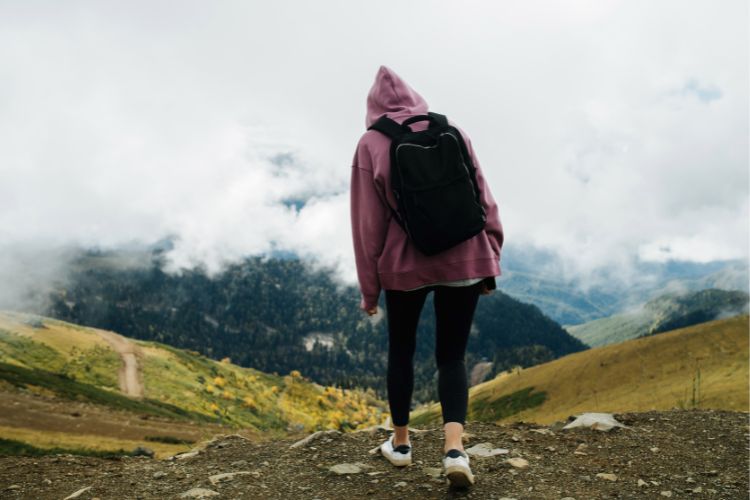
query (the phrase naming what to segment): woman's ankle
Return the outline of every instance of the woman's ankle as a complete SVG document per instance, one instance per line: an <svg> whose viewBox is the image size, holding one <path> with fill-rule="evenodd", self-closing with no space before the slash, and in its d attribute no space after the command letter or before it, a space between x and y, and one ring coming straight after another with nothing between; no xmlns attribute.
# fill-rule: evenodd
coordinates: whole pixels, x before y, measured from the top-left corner
<svg viewBox="0 0 750 500"><path fill-rule="evenodd" d="M444 454L453 449L456 449L461 451L465 451L463 445L464 444L459 443L450 445L446 443L444 447Z"/></svg>
<svg viewBox="0 0 750 500"><path fill-rule="evenodd" d="M408 430L408 424L404 426L394 426L394 433L393 442L394 446L397 446L405 444L410 445L409 433Z"/></svg>

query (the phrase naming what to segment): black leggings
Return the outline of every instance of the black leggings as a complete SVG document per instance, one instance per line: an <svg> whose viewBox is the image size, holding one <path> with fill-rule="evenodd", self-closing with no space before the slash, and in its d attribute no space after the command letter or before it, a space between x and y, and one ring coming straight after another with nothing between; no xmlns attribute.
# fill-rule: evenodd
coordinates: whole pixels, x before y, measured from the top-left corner
<svg viewBox="0 0 750 500"><path fill-rule="evenodd" d="M482 285L481 281L473 285L454 287L442 285L434 285L411 291L385 290L389 336L387 379L388 398L393 426L403 426L408 424L414 380L413 359L416 346L416 335L419 318L427 294L434 290L434 303L436 326L436 346L435 353L438 370L438 391L444 423L453 422L465 423L468 401L468 382L464 357L471 326Z"/></svg>

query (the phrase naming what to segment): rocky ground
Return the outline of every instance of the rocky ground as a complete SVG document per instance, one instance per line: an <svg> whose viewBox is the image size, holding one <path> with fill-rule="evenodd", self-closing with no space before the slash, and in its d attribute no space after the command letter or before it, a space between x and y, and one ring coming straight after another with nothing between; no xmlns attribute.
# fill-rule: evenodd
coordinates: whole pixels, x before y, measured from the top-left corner
<svg viewBox="0 0 750 500"><path fill-rule="evenodd" d="M322 499L394 498L559 499L626 498L630 497L748 499L748 413L713 411L670 411L615 415L618 420L630 427L604 432L587 429L562 430L563 422L547 427L524 424L503 425L469 422L466 427L465 448L491 442L490 448L505 448L508 452L486 457L472 456L472 467L477 479L470 489L450 489L441 473L442 437L440 428L412 433L414 465L396 469L374 450L390 433L382 428L350 434L323 433L293 448L294 439L257 443L237 435L219 436L189 454L166 460L137 457L110 459L71 456L23 457L0 457L0 498L62 499L67 498L177 498Z"/></svg>

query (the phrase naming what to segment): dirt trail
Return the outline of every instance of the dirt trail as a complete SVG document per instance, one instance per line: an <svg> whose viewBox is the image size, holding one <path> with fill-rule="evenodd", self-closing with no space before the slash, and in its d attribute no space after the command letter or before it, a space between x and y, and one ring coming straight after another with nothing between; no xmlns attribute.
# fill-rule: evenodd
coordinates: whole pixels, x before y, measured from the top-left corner
<svg viewBox="0 0 750 500"><path fill-rule="evenodd" d="M616 415L627 426L608 433L586 429L561 430L562 423L544 427L519 423L507 425L468 422L464 444L469 447L483 442L508 449L508 454L472 458L472 468L478 481L469 489L449 488L441 471L443 436L441 428L412 432L415 464L396 469L378 453L368 453L387 438L390 432L382 429L353 433L324 433L300 446L291 446L298 438L257 442L235 435L222 435L175 460L158 460L131 456L117 460L64 455L35 457L0 457L0 497L8 498L60 499L84 489L77 498L169 499L187 496L194 498L296 500L414 499L536 499L670 498L748 499L748 413L695 410ZM524 458L529 464L521 467L510 464L509 458ZM333 469L348 463L345 472Z"/></svg>
<svg viewBox="0 0 750 500"><path fill-rule="evenodd" d="M123 365L118 374L120 388L122 392L131 397L138 398L142 398L144 393L144 389L140 379L140 373L137 354L140 354L139 347L125 337L110 331L98 330L99 335L111 345L116 350L123 360Z"/></svg>

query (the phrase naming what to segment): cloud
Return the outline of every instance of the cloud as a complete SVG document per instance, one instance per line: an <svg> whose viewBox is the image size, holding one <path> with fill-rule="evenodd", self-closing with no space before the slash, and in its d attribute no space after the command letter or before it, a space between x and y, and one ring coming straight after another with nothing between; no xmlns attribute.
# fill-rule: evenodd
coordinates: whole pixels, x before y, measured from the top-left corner
<svg viewBox="0 0 750 500"><path fill-rule="evenodd" d="M723 96L721 89L714 85L707 85L703 86L695 79L690 79L684 86L682 90L682 94L694 94L700 100L704 102L708 102L719 99Z"/></svg>
<svg viewBox="0 0 750 500"><path fill-rule="evenodd" d="M244 255L288 249L334 269L349 283L356 283L349 229L348 184L355 144L364 130L365 97L379 64L389 64L426 97L433 109L447 114L469 133L499 206L508 245L527 245L556 252L569 275L584 277L607 267L627 275L636 260L681 259L699 261L748 257L748 74L746 5L738 0L711 6L702 2L619 2L577 1L568 3L464 2L458 10L452 2L382 2L365 7L351 2L281 2L261 6L257 3L204 5L134 2L120 5L88 2L4 3L0 9L0 251L21 245L38 248L72 245L111 247L176 237L169 259L172 271L202 263L213 272ZM394 22L393 11L399 19L424 19L392 37L381 36ZM430 56L407 48L430 46Z"/></svg>

